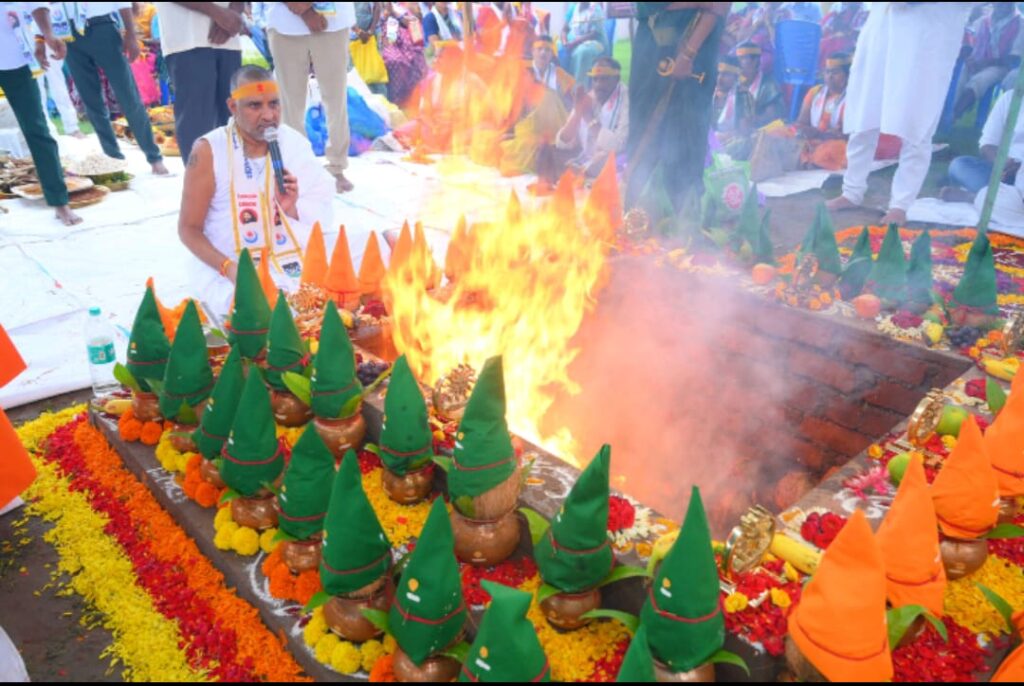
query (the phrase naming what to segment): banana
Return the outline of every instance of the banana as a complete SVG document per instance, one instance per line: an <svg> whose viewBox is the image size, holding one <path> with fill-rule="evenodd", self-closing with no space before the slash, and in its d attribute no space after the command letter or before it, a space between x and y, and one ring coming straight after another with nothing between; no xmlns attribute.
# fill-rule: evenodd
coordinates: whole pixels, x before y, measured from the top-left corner
<svg viewBox="0 0 1024 686"><path fill-rule="evenodd" d="M775 533L770 549L771 553L781 559L788 562L797 569L806 574L813 574L821 559L822 553L782 533Z"/></svg>
<svg viewBox="0 0 1024 686"><path fill-rule="evenodd" d="M339 308L339 313L342 321L345 327L351 330L354 326L355 321L354 316L351 312L343 308Z"/></svg>
<svg viewBox="0 0 1024 686"><path fill-rule="evenodd" d="M110 399L104 404L103 411L109 414L120 416L131 407L131 399Z"/></svg>
<svg viewBox="0 0 1024 686"><path fill-rule="evenodd" d="M1020 359L1015 356L1003 359L991 358L989 357L983 358L982 363L986 373L996 378L1006 381L1012 381L1018 371L1020 364Z"/></svg>

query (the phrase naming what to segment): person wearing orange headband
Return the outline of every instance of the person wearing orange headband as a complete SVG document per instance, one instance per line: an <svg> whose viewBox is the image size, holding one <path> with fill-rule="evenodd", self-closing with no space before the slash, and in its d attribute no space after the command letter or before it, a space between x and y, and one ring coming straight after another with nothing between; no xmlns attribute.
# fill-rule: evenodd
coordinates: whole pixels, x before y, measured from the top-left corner
<svg viewBox="0 0 1024 686"><path fill-rule="evenodd" d="M727 147L734 140L749 137L752 130L753 101L748 89L738 87L740 75L739 61L735 56L727 55L720 60L718 67L718 76L714 98L714 126L718 140Z"/></svg>
<svg viewBox="0 0 1024 686"><path fill-rule="evenodd" d="M852 58L846 53L834 53L826 59L825 83L811 88L805 96L796 124L803 142L801 160L805 165L835 171L846 167L846 138L843 132L843 116L845 109L846 90Z"/></svg>
<svg viewBox="0 0 1024 686"><path fill-rule="evenodd" d="M784 116L785 103L781 91L771 75L762 69L762 48L755 43L747 42L737 47L735 52L739 62L741 78L741 86L749 90L754 102L753 125L760 128Z"/></svg>
<svg viewBox="0 0 1024 686"><path fill-rule="evenodd" d="M180 238L195 258L190 267L191 291L218 314L226 313L230 306L239 255L245 247L255 256L266 250L271 274L277 286L289 291L298 287L304 248L316 220L327 226L334 225L331 209L335 188L334 180L314 154L306 136L282 123L279 86L268 71L250 64L236 71L231 80L231 98L227 101L232 118L227 125L213 130L197 140L186 169L178 229ZM284 168L284 191L278 189L267 137L274 128Z"/></svg>

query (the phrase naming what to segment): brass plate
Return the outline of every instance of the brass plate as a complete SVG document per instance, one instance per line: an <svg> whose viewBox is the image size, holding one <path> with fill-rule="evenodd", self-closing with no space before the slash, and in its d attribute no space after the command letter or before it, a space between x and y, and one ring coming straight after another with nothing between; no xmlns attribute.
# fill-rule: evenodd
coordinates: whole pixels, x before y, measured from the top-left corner
<svg viewBox="0 0 1024 686"><path fill-rule="evenodd" d="M725 571L729 575L746 572L758 565L770 548L775 531L775 517L765 508L759 505L751 508L741 518L739 525L733 528L726 542L725 559Z"/></svg>
<svg viewBox="0 0 1024 686"><path fill-rule="evenodd" d="M921 401L911 416L907 429L907 436L913 446L922 446L934 435L941 420L944 403L944 397L941 389L932 389Z"/></svg>

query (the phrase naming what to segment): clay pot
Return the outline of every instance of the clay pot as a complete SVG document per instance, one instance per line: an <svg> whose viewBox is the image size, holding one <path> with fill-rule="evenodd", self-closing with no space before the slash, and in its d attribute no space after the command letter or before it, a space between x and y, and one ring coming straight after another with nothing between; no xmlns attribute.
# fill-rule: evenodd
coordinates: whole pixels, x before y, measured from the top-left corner
<svg viewBox="0 0 1024 686"><path fill-rule="evenodd" d="M319 417L314 417L313 421L314 427L334 456L336 461L340 461L348 449L358 450L366 436L366 422L359 410L353 416L343 419L326 419Z"/></svg>
<svg viewBox="0 0 1024 686"><path fill-rule="evenodd" d="M919 615L907 630L894 649L902 648L913 643L925 630L927 625L924 615Z"/></svg>
<svg viewBox="0 0 1024 686"><path fill-rule="evenodd" d="M828 289L835 285L838 279L838 275L819 270L815 275L815 282L824 289Z"/></svg>
<svg viewBox="0 0 1024 686"><path fill-rule="evenodd" d="M473 498L474 517L481 520L496 520L515 509L518 501L522 486L521 469L518 465L508 479L482 494Z"/></svg>
<svg viewBox="0 0 1024 686"><path fill-rule="evenodd" d="M222 489L227 486L221 477L218 469L212 461L204 459L200 465L200 477L205 481L218 489Z"/></svg>
<svg viewBox="0 0 1024 686"><path fill-rule="evenodd" d="M785 640L785 657L787 667L793 680L798 682L813 683L825 683L828 681L820 671L805 657L791 637L787 636Z"/></svg>
<svg viewBox="0 0 1024 686"><path fill-rule="evenodd" d="M277 510L275 504L275 498L271 495L250 498L240 497L230 502L232 518L236 524L260 531L276 527L278 522Z"/></svg>
<svg viewBox="0 0 1024 686"><path fill-rule="evenodd" d="M495 520L469 519L453 509L451 516L455 553L459 560L478 566L488 567L496 565L505 560L516 550L520 539L520 528L518 518L514 512L509 512Z"/></svg>
<svg viewBox="0 0 1024 686"><path fill-rule="evenodd" d="M715 682L715 670L713 663L706 663L701 665L694 669L687 672L674 672L666 665L655 659L654 661L654 669L656 681L662 683L706 683Z"/></svg>
<svg viewBox="0 0 1024 686"><path fill-rule="evenodd" d="M356 643L361 643L380 636L382 632L363 616L362 609L372 609L387 612L395 589L389 575L385 583L379 583L376 592L367 597L347 596L333 596L323 607L323 616L329 628L344 640Z"/></svg>
<svg viewBox="0 0 1024 686"><path fill-rule="evenodd" d="M400 647L397 647L394 654L393 663L393 671L396 681L408 683L426 683L453 682L458 676L462 665L455 659L443 656L433 656L426 659L421 665L417 666Z"/></svg>
<svg viewBox="0 0 1024 686"><path fill-rule="evenodd" d="M432 492L434 471L433 464L429 464L418 470L400 476L385 468L382 475L382 486L389 498L402 505L411 505L422 501Z"/></svg>
<svg viewBox="0 0 1024 686"><path fill-rule="evenodd" d="M162 419L158 398L156 394L143 392L132 392L131 405L135 418L142 422L157 421Z"/></svg>
<svg viewBox="0 0 1024 686"><path fill-rule="evenodd" d="M940 536L940 550L947 577L951 581L967 576L983 566L988 556L988 548L987 541L983 539L965 540Z"/></svg>
<svg viewBox="0 0 1024 686"><path fill-rule="evenodd" d="M1020 512L1016 497L1000 497L1000 505L998 523L1013 523L1015 518Z"/></svg>
<svg viewBox="0 0 1024 686"><path fill-rule="evenodd" d="M198 449L192 438L192 434L196 429L198 425L186 424L181 424L176 422L172 422L169 437L169 442L174 449L181 453L198 452Z"/></svg>
<svg viewBox="0 0 1024 686"><path fill-rule="evenodd" d="M299 541L290 541L286 540L281 543L282 559L292 573L297 575L310 570L318 570L321 559L321 540L316 538Z"/></svg>
<svg viewBox="0 0 1024 686"><path fill-rule="evenodd" d="M277 423L286 427L297 427L305 425L313 416L310 407L297 398L293 393L287 391L271 390L271 403L273 414Z"/></svg>
<svg viewBox="0 0 1024 686"><path fill-rule="evenodd" d="M954 324L961 327L968 327L987 328L996 319L992 315L966 307L955 307L950 312L951 318Z"/></svg>
<svg viewBox="0 0 1024 686"><path fill-rule="evenodd" d="M546 598L541 604L541 608L547 621L556 628L565 631L572 631L588 625L593 619L581 617L586 613L599 608L601 604L601 594L599 589L596 588L576 594L559 593Z"/></svg>

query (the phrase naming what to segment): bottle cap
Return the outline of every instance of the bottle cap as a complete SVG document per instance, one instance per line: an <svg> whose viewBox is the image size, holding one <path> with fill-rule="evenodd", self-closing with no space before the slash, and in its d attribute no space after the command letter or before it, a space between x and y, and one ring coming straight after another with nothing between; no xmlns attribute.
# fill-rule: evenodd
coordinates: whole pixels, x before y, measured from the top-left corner
<svg viewBox="0 0 1024 686"><path fill-rule="evenodd" d="M92 316L99 316L101 313L101 308L97 307L91 307L89 310L89 315Z"/></svg>

